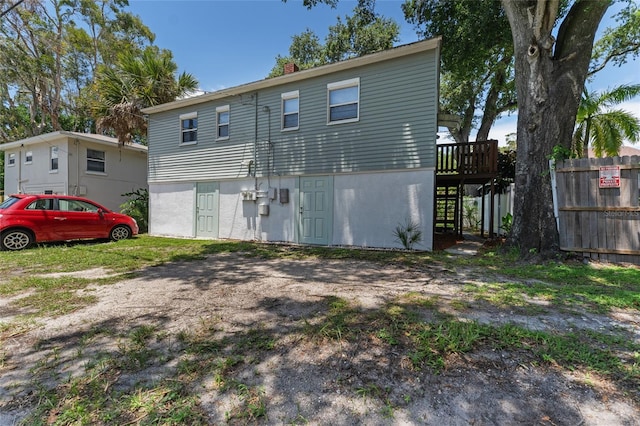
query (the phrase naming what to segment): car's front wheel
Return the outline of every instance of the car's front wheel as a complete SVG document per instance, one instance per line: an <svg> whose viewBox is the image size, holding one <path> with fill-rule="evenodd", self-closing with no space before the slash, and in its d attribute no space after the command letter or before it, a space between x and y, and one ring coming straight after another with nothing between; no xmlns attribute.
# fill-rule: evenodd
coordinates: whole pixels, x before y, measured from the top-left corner
<svg viewBox="0 0 640 426"><path fill-rule="evenodd" d="M12 251L25 249L30 246L33 242L33 238L30 232L24 230L18 229L4 232L1 236L0 245L3 250L12 250Z"/></svg>
<svg viewBox="0 0 640 426"><path fill-rule="evenodd" d="M124 240L130 238L131 236L131 231L127 226L123 225L118 225L113 228L110 233L110 239L114 241Z"/></svg>

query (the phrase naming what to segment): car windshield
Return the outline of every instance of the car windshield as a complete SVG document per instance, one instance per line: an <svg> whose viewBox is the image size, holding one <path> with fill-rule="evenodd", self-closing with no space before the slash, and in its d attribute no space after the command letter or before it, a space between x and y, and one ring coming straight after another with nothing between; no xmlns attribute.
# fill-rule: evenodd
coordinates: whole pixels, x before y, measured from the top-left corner
<svg viewBox="0 0 640 426"><path fill-rule="evenodd" d="M0 209L5 209L9 207L20 200L20 198L14 197L10 197L0 204Z"/></svg>

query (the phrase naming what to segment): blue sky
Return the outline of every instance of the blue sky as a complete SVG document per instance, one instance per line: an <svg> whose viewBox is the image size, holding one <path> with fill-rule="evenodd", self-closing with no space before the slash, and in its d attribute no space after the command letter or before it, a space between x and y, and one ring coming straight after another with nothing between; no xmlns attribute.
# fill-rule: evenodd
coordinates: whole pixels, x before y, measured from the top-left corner
<svg viewBox="0 0 640 426"><path fill-rule="evenodd" d="M214 91L263 79L273 68L277 54L286 55L293 35L301 33L308 28L315 32L323 42L329 26L335 24L337 18L352 14L356 1L340 0L338 8L332 9L325 5L319 5L311 10L306 9L300 0L290 0L286 3L276 0L129 0L129 10L140 18L156 35L155 45L171 50L180 70L193 74L199 80L201 90ZM600 73L587 85L591 91L599 91L621 84L640 84L640 62L636 61L619 68L610 67ZM401 9L402 0L376 0L376 12L385 17L394 19L401 26L400 45L419 40L414 28L405 21ZM506 134L515 132L515 115L498 120L490 136L503 142ZM640 114L640 100L623 105L625 109ZM614 22L607 18L601 25L601 29Z"/></svg>

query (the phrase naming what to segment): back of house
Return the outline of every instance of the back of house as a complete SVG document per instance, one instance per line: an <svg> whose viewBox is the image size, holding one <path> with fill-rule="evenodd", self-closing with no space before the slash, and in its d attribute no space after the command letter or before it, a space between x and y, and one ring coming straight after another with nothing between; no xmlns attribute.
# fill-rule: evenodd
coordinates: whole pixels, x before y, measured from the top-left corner
<svg viewBox="0 0 640 426"><path fill-rule="evenodd" d="M396 232L412 224L421 235L419 249L432 249L439 76L439 38L397 47L389 50L303 71L290 67L285 75L149 108L143 111L149 116L148 140L149 158L150 234L162 236L250 240L338 246L402 248Z"/></svg>

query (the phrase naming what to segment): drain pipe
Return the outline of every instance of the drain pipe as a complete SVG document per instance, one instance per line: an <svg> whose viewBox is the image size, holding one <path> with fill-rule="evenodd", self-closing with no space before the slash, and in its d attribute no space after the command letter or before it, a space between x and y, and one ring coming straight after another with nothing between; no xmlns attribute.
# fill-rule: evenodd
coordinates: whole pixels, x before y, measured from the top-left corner
<svg viewBox="0 0 640 426"><path fill-rule="evenodd" d="M255 92L254 107L255 107L254 130L253 157L253 165L252 173L254 177L254 188L257 192L258 188L258 183L256 171L257 167L257 156L258 134L258 121L259 117L258 110L258 92Z"/></svg>

